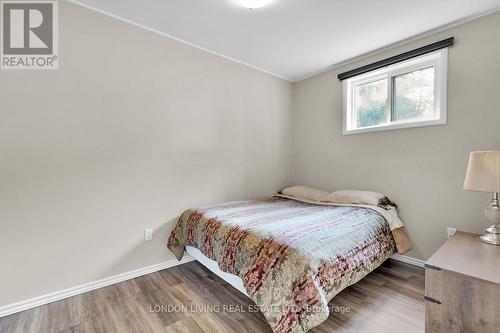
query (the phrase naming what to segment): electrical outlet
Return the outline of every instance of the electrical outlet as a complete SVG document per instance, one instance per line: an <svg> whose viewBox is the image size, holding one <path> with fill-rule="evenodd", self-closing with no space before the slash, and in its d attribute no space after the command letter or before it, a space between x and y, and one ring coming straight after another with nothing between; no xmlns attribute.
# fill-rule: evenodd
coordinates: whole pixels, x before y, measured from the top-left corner
<svg viewBox="0 0 500 333"><path fill-rule="evenodd" d="M149 241L153 239L153 229L147 228L149 229L144 229L144 239L145 241Z"/></svg>
<svg viewBox="0 0 500 333"><path fill-rule="evenodd" d="M456 228L450 227L448 227L447 230L447 237L449 238L455 235L456 231L457 231Z"/></svg>

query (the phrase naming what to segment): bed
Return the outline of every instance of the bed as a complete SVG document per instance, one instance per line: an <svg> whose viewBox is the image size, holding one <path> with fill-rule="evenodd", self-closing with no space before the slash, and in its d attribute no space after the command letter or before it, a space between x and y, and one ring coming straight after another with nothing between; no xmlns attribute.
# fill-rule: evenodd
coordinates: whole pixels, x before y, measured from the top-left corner
<svg viewBox="0 0 500 333"><path fill-rule="evenodd" d="M235 201L186 210L179 219L168 240L168 247L180 261L185 250L208 268L220 276L233 286L250 297L263 313L274 332L305 332L327 319L330 312L328 302L343 289L361 279L398 251L397 239L383 211L358 205L329 205L306 202L284 197L272 197L257 200Z"/></svg>

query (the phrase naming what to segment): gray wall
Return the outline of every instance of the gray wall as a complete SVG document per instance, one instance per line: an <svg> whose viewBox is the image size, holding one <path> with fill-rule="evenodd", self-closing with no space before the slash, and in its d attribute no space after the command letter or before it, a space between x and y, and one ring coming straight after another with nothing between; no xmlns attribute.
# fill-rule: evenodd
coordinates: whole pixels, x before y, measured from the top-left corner
<svg viewBox="0 0 500 333"><path fill-rule="evenodd" d="M0 306L172 259L172 254L165 247L166 238L178 215L186 208L208 203L270 195L290 183L291 123L291 84L286 81L69 3L60 2L60 69L53 71L0 71ZM150 242L143 242L143 228L155 228L155 239Z"/></svg>
<svg viewBox="0 0 500 333"><path fill-rule="evenodd" d="M397 202L414 248L408 255L420 259L427 259L446 239L446 226L453 226L465 231L482 232L488 224L482 213L482 208L489 203L489 195L480 193L466 192L462 190L469 152L475 150L500 149L500 63L500 44L497 39L500 28L500 12L479 19L392 50L381 53L296 83L293 88L293 182L297 184L307 184L331 190L346 189L359 189L381 191ZM336 77L341 72L442 39L450 36L456 36L456 45L449 50L448 100L448 125L359 134L342 136L342 85Z"/></svg>

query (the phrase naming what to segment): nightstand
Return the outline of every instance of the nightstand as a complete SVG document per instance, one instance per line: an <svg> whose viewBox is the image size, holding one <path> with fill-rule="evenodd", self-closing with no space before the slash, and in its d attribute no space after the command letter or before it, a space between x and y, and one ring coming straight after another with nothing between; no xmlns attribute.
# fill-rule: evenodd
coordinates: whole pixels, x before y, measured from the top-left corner
<svg viewBox="0 0 500 333"><path fill-rule="evenodd" d="M443 246L435 252L425 265L425 322L426 332L443 332L500 333L500 246L491 245L481 242L476 234L457 232L453 237L449 238Z"/></svg>

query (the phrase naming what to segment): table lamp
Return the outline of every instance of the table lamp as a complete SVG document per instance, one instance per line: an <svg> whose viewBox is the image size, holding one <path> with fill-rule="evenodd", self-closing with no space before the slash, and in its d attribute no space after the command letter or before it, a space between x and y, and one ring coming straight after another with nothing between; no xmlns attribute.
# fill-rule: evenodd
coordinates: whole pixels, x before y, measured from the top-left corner
<svg viewBox="0 0 500 333"><path fill-rule="evenodd" d="M464 190L473 191L488 192L492 193L492 200L490 206L484 209L484 213L486 217L492 224L487 230L485 235L479 237L484 242L495 245L500 245L500 211L498 199L498 192L500 192L500 151L477 151L470 153L469 162L464 184Z"/></svg>

